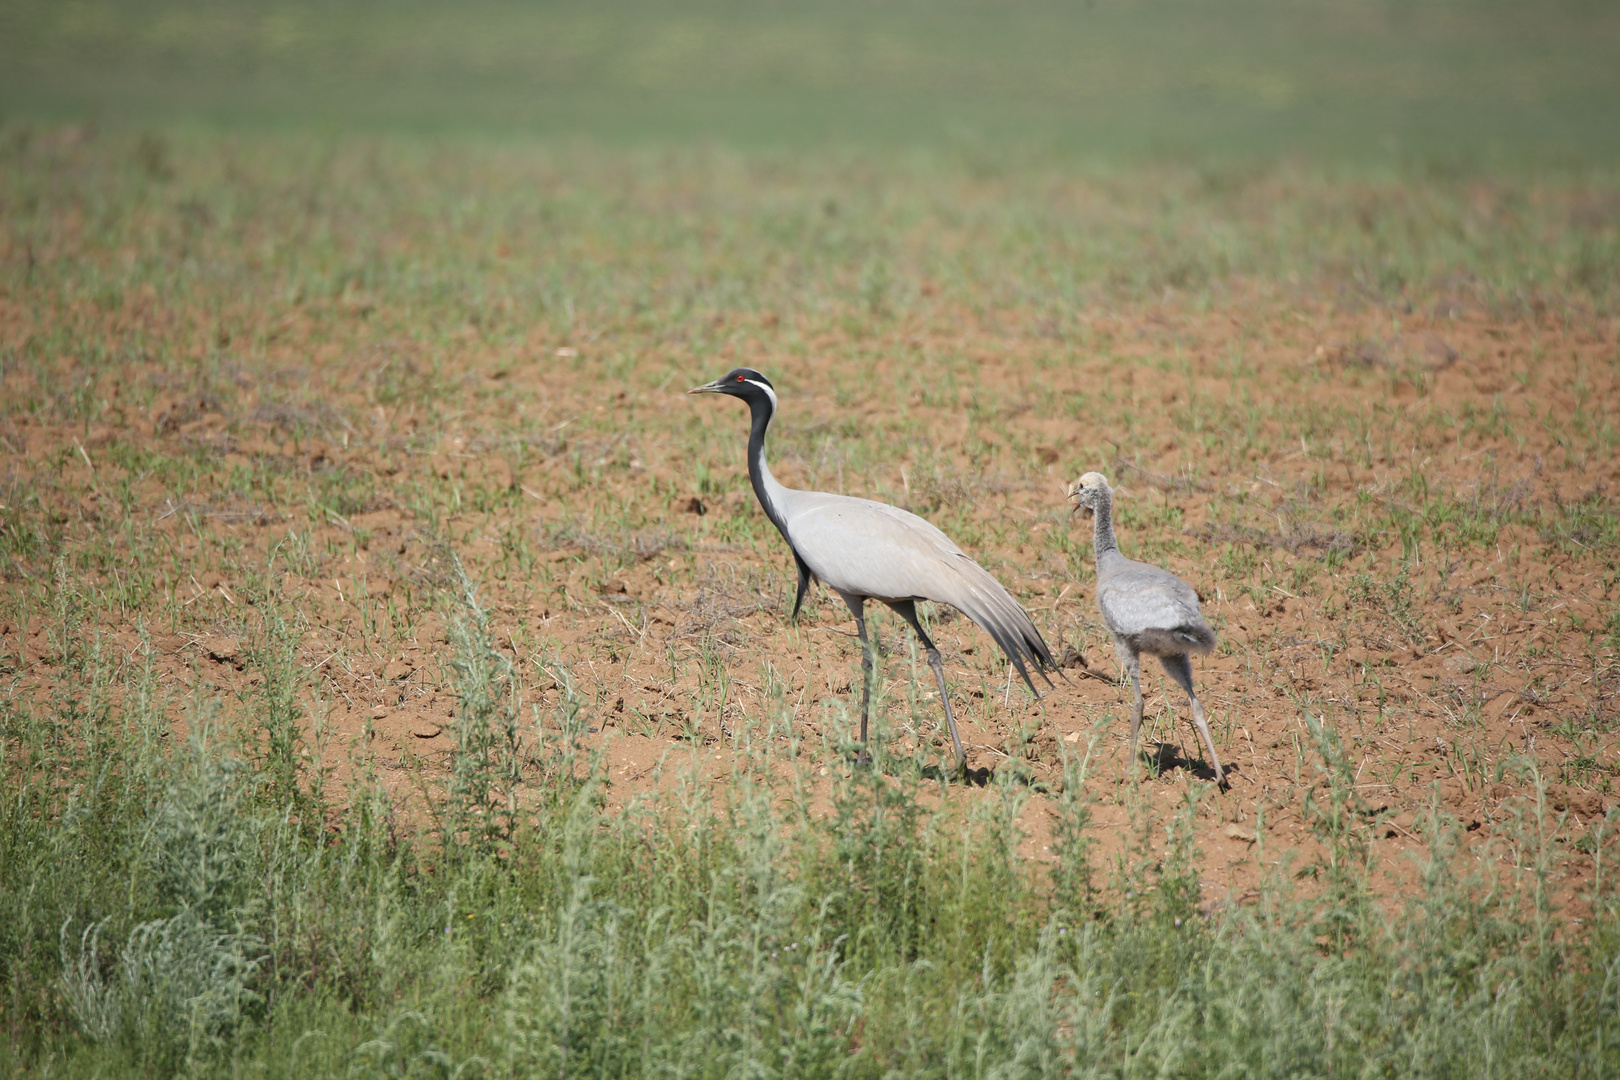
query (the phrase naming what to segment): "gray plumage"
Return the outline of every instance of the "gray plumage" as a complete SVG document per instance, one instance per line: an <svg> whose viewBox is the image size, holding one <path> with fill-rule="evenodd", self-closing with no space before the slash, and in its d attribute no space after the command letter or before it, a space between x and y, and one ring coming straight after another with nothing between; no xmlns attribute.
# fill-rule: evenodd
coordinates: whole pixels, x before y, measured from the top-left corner
<svg viewBox="0 0 1620 1080"><path fill-rule="evenodd" d="M917 634L936 679L958 765L966 762L951 708L940 655L918 620L914 602L925 599L956 607L992 636L1034 693L1029 667L1041 673L1057 667L1044 641L1025 611L1004 587L932 524L900 508L866 499L787 488L774 479L763 455L764 438L778 405L771 382L754 369L738 368L712 383L695 388L688 393L722 393L741 398L751 406L752 425L748 447L749 478L763 510L791 546L800 579L792 617L797 617L812 576L840 595L853 616L862 646L863 682L861 740L865 754L873 656L863 617L866 600L879 600L900 615Z"/></svg>
<svg viewBox="0 0 1620 1080"><path fill-rule="evenodd" d="M1167 673L1190 696L1193 727L1203 742L1219 784L1226 787L1225 776L1214 747L1202 705L1193 690L1190 654L1208 654L1216 645L1215 634L1202 617L1196 592L1178 576L1159 567L1125 558L1118 549L1111 521L1112 491L1103 475L1090 471L1077 480L1069 493L1077 511L1088 507L1094 514L1094 549L1097 571L1096 600L1104 622L1113 636L1122 672L1130 677L1134 699L1130 735L1131 761L1135 761L1143 704L1140 683L1140 654L1158 656Z"/></svg>

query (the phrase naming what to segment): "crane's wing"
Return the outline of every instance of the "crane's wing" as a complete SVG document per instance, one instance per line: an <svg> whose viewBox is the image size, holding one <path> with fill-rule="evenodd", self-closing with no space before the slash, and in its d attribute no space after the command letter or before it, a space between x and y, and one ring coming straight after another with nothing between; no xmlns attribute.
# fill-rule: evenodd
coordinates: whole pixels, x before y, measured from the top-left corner
<svg viewBox="0 0 1620 1080"><path fill-rule="evenodd" d="M834 589L879 600L926 599L955 606L992 636L1033 689L1026 664L1033 664L1038 672L1057 668L1049 650L1027 613L997 580L959 549L944 533L920 517L887 504L824 493L795 491L781 500L787 535L796 555L824 583Z"/></svg>
<svg viewBox="0 0 1620 1080"><path fill-rule="evenodd" d="M1208 652L1215 644L1214 635L1202 617L1196 592L1185 582L1169 571L1148 564L1131 563L1100 580L1096 592L1098 605L1106 625L1115 634L1132 640L1151 652Z"/></svg>
<svg viewBox="0 0 1620 1080"><path fill-rule="evenodd" d="M993 637L1034 693L1026 663L1032 664L1050 686L1044 673L1057 667L1044 640L1026 612L1011 594L993 576L964 554L958 553L953 575L929 594L927 598L952 605L960 610Z"/></svg>

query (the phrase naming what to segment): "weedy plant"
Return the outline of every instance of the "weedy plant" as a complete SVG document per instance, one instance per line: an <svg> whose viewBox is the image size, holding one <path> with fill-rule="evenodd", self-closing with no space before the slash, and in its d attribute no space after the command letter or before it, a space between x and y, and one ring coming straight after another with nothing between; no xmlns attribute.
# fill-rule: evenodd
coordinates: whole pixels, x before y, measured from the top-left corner
<svg viewBox="0 0 1620 1080"><path fill-rule="evenodd" d="M1373 897L1369 814L1335 736L1306 715L1322 782L1307 809L1323 853L1300 877L1280 867L1258 895L1234 906L1204 900L1193 860L1196 797L1163 821L1145 799L1130 804L1132 838L1109 875L1099 876L1087 850L1089 749L1065 767L1053 866L1022 858L1017 820L1028 789L1004 777L970 805L939 796L918 762L873 739L874 767L834 775L826 817L804 795L808 776L741 765L716 789L702 775L608 811L601 762L578 757L567 737L580 704L522 713L521 673L493 646L463 574L463 619L453 638L462 705L440 829L411 831L356 773L346 796L311 807L285 798L288 775L307 793L310 759L262 753L266 710L285 707L286 684L268 678L240 705L185 704L155 685L148 651L123 662L89 647L80 700L5 701L6 797L0 809L0 948L5 1028L0 1060L11 1073L192 1075L647 1076L1257 1075L1604 1076L1620 1066L1620 925L1607 818L1594 823L1585 851L1567 852L1549 833L1550 806L1527 804L1499 840L1501 858L1481 864L1456 839L1460 825L1435 811L1418 892L1399 902ZM1576 857L1595 861L1587 893L1555 902L1557 864ZM264 654L296 683L292 661L270 648ZM98 700L99 726L81 717Z"/></svg>
<svg viewBox="0 0 1620 1080"><path fill-rule="evenodd" d="M1299 162L1235 169L1170 162L1130 169L895 156L874 171L848 157L514 147L52 130L6 124L0 143L11 330L0 343L0 793L0 1074L66 1076L1604 1076L1620 1072L1620 952L1607 795L1613 767L1616 513L1596 482L1617 441L1600 385L1616 279L1591 270L1615 244L1609 173L1427 178L1415 164L1341 175ZM1101 634L1082 599L1094 565L1049 482L1076 457L1130 461L1137 554L1190 569L1221 629L1219 735L1244 747L1258 814L1298 814L1300 856L1262 825L1211 838L1212 796L1176 793L1176 769L1122 790L1102 781L1094 739L1053 765L1057 709L1093 719L1107 709L1074 688L1032 708L961 620L932 612L992 782L969 790L933 773L937 714L907 635L875 674L874 769L852 770L845 686L861 667L818 592L791 626L792 568L748 489L735 428L673 407L691 356L767 355L806 403L772 450L785 478L923 510L1081 645ZM1428 847L1391 890L1381 842L1397 818ZM1266 877L1233 897L1206 854L1229 839ZM1429 792L1448 782L1471 798L1508 779L1478 832ZM444 724L388 743L372 723L405 706ZM609 757L634 738L662 759L634 785ZM1541 365L1581 367L1564 404ZM1580 806L1540 775L1590 783Z"/></svg>

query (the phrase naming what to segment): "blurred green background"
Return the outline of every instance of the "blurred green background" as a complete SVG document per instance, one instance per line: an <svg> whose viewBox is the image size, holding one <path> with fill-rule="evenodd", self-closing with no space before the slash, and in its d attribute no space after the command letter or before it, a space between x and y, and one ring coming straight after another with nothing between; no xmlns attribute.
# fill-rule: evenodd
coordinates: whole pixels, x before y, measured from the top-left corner
<svg viewBox="0 0 1620 1080"><path fill-rule="evenodd" d="M1069 0L762 0L547 2L368 0L310 3L179 0L8 2L0 5L0 109L10 118L366 131L581 137L612 143L679 145L702 139L745 148L868 144L1032 149L1064 155L1269 156L1294 153L1325 160L1388 156L1483 163L1506 159L1610 163L1620 151L1620 5L1608 0L1349 0L1315 3L1292 0Z"/></svg>

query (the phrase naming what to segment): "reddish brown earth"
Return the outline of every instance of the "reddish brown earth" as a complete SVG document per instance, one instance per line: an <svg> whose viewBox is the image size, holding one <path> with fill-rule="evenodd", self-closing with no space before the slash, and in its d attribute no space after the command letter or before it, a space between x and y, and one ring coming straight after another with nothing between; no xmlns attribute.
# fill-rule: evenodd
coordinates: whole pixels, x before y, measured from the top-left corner
<svg viewBox="0 0 1620 1080"><path fill-rule="evenodd" d="M1085 469L1103 469L1119 488L1125 553L1165 561L1197 587L1224 646L1195 670L1233 786L1222 795L1205 778L1184 705L1156 667L1144 669L1145 743L1164 767L1142 790L1164 816L1194 792L1205 887L1211 898L1249 894L1270 863L1306 867L1317 849L1306 801L1326 791L1303 714L1320 714L1338 734L1391 888L1408 878L1430 806L1452 814L1482 851L1505 852L1498 827L1535 803L1539 774L1550 818L1571 846L1615 803L1620 764L1614 519L1617 328L1611 320L1569 314L1495 323L1479 312L1193 311L1168 305L1094 315L1081 348L1055 349L1036 321L954 314L864 337L763 319L714 355L667 358L647 374L607 375L611 345L533 339L517 351L467 341L438 356L390 341L321 345L284 326L257 361L186 376L138 360L94 374L94 394L110 404L90 425L12 409L0 419L7 529L39 526L54 545L10 562L0 632L23 698L59 691L55 555L106 648L136 658L143 622L182 730L191 698L245 694L261 680L262 598L277 593L296 624L311 740L341 788L364 766L416 817L449 761L457 700L448 635L448 553L459 555L533 704L556 706L559 664L574 678L615 804L670 783L691 766L721 785L740 767L804 771L815 781L851 766L837 747L858 659L848 614L819 588L799 626L788 624L792 562L739 480L746 418L736 403L680 393L740 362L766 370L783 393L773 464L780 479L908 503L943 524L978 522L967 548L1020 597L1057 651L1071 644L1110 677L1113 653L1093 610L1088 543L1072 561L1055 538L1090 525L1068 518L1062 486ZM1072 667L1038 703L1008 678L982 631L942 613L937 627L972 768L994 771L1027 761L1026 853L1045 859L1064 753L1079 757L1098 731L1088 784L1101 860L1125 849L1127 691ZM875 623L888 652L879 707L903 749L943 743L931 681L895 618ZM1372 597L1356 575L1392 580L1404 547L1390 513L1422 505L1417 486L1501 523L1495 542L1440 546L1424 533L1405 583ZM934 455L902 454L880 474L839 458L840 424L927 433ZM68 388L85 373L65 358L50 373L8 369L4 393L41 399L42 378ZM920 389L932 364L951 370L958 393L932 402ZM188 480L138 463L146 451L197 463ZM1556 528L1561 508L1580 505L1609 529ZM108 333L158 315L131 299ZM124 580L140 574L157 590L134 608ZM25 312L0 312L11 339L30 332ZM383 368L407 381L403 394L378 394ZM985 791L958 783L941 797L970 803ZM700 491L700 462L724 493ZM341 507L309 492L348 492ZM716 708L716 671L729 681Z"/></svg>

